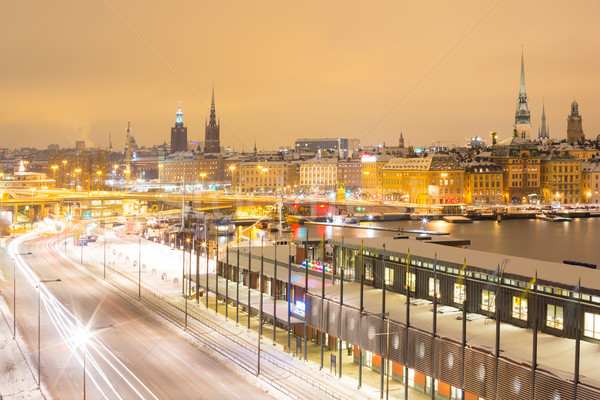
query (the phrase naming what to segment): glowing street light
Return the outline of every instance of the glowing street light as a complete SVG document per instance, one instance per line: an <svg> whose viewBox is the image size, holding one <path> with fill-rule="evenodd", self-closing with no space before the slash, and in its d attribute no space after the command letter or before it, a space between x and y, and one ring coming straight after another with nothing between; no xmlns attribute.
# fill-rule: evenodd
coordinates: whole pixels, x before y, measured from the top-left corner
<svg viewBox="0 0 600 400"><path fill-rule="evenodd" d="M205 172L200 173L199 175L202 179L202 193L204 190L204 181L207 175Z"/></svg>
<svg viewBox="0 0 600 400"><path fill-rule="evenodd" d="M78 176L79 176L78 174L82 171L81 168L77 168L73 171L76 173L76 185L75 189L77 190L78 186Z"/></svg>
<svg viewBox="0 0 600 400"><path fill-rule="evenodd" d="M56 183L56 170L58 167L58 165L52 165L51 168L53 171L53 178L55 181L55 185Z"/></svg>
<svg viewBox="0 0 600 400"><path fill-rule="evenodd" d="M105 327L90 328L90 329L85 328L78 332L74 339L75 344L81 346L83 353L83 399L86 400L86 354L87 352L86 345L89 339L95 332L107 329L113 327L113 325L109 325Z"/></svg>

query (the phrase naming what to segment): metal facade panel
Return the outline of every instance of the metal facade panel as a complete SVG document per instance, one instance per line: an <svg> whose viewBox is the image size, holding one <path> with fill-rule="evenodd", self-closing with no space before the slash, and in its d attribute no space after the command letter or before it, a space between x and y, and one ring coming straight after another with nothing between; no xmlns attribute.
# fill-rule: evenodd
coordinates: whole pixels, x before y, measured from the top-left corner
<svg viewBox="0 0 600 400"><path fill-rule="evenodd" d="M357 310L344 307L342 313L342 339L355 345L359 345L359 313Z"/></svg>
<svg viewBox="0 0 600 400"><path fill-rule="evenodd" d="M423 333L417 330L409 329L409 355L408 365L412 368L431 376L432 374L432 356L433 338L429 335Z"/></svg>
<svg viewBox="0 0 600 400"><path fill-rule="evenodd" d="M480 397L492 400L494 399L495 379L495 358L493 354L467 348L465 351L465 389L470 392L476 394Z"/></svg>
<svg viewBox="0 0 600 400"><path fill-rule="evenodd" d="M531 370L529 366L525 366L520 364L516 364L502 358L500 358L498 362L498 390L499 398L503 400L513 400L530 399L531 395Z"/></svg>
<svg viewBox="0 0 600 400"><path fill-rule="evenodd" d="M339 328L340 308L339 304L328 301L326 301L326 308L327 310L325 323L326 323L324 330L331 335L339 337Z"/></svg>
<svg viewBox="0 0 600 400"><path fill-rule="evenodd" d="M436 374L436 378L442 381L450 384L456 387L461 387L462 368L461 361L461 353L462 349L460 345L458 344L441 339L435 339L436 353L435 368Z"/></svg>
<svg viewBox="0 0 600 400"><path fill-rule="evenodd" d="M319 297L309 295L307 298L310 301L306 305L306 316L308 319L307 321L308 325L317 329L320 329L321 321L320 322L321 308L321 298Z"/></svg>
<svg viewBox="0 0 600 400"><path fill-rule="evenodd" d="M389 358L393 361L404 365L405 361L404 355L406 354L404 350L405 346L406 330L405 326L391 322L390 325L390 347L389 351L390 355Z"/></svg>
<svg viewBox="0 0 600 400"><path fill-rule="evenodd" d="M382 323L382 319L378 317L374 317L370 315L362 315L362 348L377 354L381 354L382 343L384 342L386 330L386 325Z"/></svg>
<svg viewBox="0 0 600 400"><path fill-rule="evenodd" d="M573 382L564 380L538 370L536 371L535 390L535 399L540 400L573 400L574 390Z"/></svg>
<svg viewBox="0 0 600 400"><path fill-rule="evenodd" d="M577 400L595 400L600 399L600 389L594 388L588 386L580 385L582 384L578 385L577 394Z"/></svg>

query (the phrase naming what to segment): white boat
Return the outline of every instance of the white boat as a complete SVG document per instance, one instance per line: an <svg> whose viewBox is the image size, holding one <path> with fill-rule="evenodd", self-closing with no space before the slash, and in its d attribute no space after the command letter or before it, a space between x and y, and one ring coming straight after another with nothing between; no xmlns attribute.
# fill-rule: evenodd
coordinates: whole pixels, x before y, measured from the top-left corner
<svg viewBox="0 0 600 400"><path fill-rule="evenodd" d="M559 216L543 214L536 214L536 219L538 219L553 222L568 222L572 221L572 218Z"/></svg>
<svg viewBox="0 0 600 400"><path fill-rule="evenodd" d="M360 219L358 217L354 216L347 216L342 219L342 223L345 224L358 224L360 223Z"/></svg>
<svg viewBox="0 0 600 400"><path fill-rule="evenodd" d="M278 224L274 222L269 222L267 226L267 230L270 232L274 232L279 230L279 224Z"/></svg>

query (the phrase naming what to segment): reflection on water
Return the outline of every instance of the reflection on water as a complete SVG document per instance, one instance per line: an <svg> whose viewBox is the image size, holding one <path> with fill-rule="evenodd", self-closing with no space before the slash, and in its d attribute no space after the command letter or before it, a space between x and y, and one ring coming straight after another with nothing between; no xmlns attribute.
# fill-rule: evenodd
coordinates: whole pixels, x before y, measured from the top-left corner
<svg viewBox="0 0 600 400"><path fill-rule="evenodd" d="M499 223L492 221L475 221L471 224L453 224L438 220L426 222L418 221L406 221L372 222L373 226L398 229L422 229L449 232L451 237L471 239L470 249L550 261L561 262L566 259L596 264L600 264L600 252L597 247L598 239L596 235L600 233L600 218L582 218L567 222L551 222L539 220L506 220ZM293 225L293 238L305 238L307 234L312 238L335 238L348 237L359 238L388 237L391 241L396 232L320 225ZM271 232L270 237L279 238L281 234ZM361 226L368 226L369 222L362 222Z"/></svg>

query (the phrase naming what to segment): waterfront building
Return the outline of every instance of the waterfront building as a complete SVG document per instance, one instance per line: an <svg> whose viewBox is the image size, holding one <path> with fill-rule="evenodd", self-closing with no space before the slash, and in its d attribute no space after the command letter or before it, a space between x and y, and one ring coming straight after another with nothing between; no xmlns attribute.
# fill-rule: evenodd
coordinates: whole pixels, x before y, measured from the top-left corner
<svg viewBox="0 0 600 400"><path fill-rule="evenodd" d="M504 203L535 203L540 200L540 156L537 145L533 143L528 139L524 139L513 135L513 137L504 140L492 147L492 151L491 160L502 167L503 171L503 183Z"/></svg>
<svg viewBox="0 0 600 400"><path fill-rule="evenodd" d="M383 192L382 179L382 168L394 157L390 155L377 155L363 154L361 157L361 162L362 182L361 187L362 192L365 197L374 199L381 198Z"/></svg>
<svg viewBox="0 0 600 400"><path fill-rule="evenodd" d="M582 160L568 154L553 153L541 157L541 166L540 164L541 178L540 180L541 188L542 201L548 203L556 202L567 204L575 204L581 202L581 194Z"/></svg>
<svg viewBox="0 0 600 400"><path fill-rule="evenodd" d="M352 191L361 188L362 180L362 168L361 163L359 159L340 159L337 164L337 181L339 185L343 187Z"/></svg>
<svg viewBox="0 0 600 400"><path fill-rule="evenodd" d="M238 164L236 168L232 170L232 190L238 193L244 194L261 193L275 193L284 190L291 191L295 191L299 184L297 164L293 163L274 161L266 162L242 162Z"/></svg>
<svg viewBox="0 0 600 400"><path fill-rule="evenodd" d="M176 120L175 124L171 129L171 136L170 153L172 154L178 152L188 152L187 131L187 127L183 123L183 114L180 105L176 114Z"/></svg>
<svg viewBox="0 0 600 400"><path fill-rule="evenodd" d="M521 67L520 86L518 100L515 115L515 123L514 128L516 129L518 137L525 139L530 139L531 124L530 117L530 112L527 100L527 96L525 87L524 64L523 55L522 53L521 63Z"/></svg>
<svg viewBox="0 0 600 400"><path fill-rule="evenodd" d="M454 157L447 155L435 154L431 156L415 158L393 158L381 168L383 199L400 200L412 203L432 205L447 204L457 204L463 202L464 188L464 169Z"/></svg>
<svg viewBox="0 0 600 400"><path fill-rule="evenodd" d="M582 163L582 199L589 204L600 204L600 158L595 158Z"/></svg>
<svg viewBox="0 0 600 400"><path fill-rule="evenodd" d="M185 181L187 183L197 182L200 180L199 175L199 161L200 155L191 151L180 151L168 155L159 161L159 174L159 181L165 183L181 183Z"/></svg>
<svg viewBox="0 0 600 400"><path fill-rule="evenodd" d="M205 132L204 153L220 153L221 149L220 142L220 121L217 122L215 108L214 89L213 87L212 94L210 114L210 118L205 127Z"/></svg>
<svg viewBox="0 0 600 400"><path fill-rule="evenodd" d="M579 113L578 108L578 103L574 100L571 105L571 112L567 119L567 142L572 144L584 140L585 138L582 128L582 119Z"/></svg>
<svg viewBox="0 0 600 400"><path fill-rule="evenodd" d="M299 187L307 193L336 191L338 180L338 158L316 158L299 162Z"/></svg>
<svg viewBox="0 0 600 400"><path fill-rule="evenodd" d="M494 163L486 161L474 161L465 164L464 191L464 203L474 205L487 205L502 204L504 199L503 190L503 172L502 167Z"/></svg>

